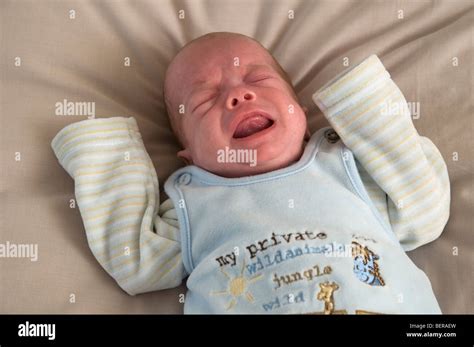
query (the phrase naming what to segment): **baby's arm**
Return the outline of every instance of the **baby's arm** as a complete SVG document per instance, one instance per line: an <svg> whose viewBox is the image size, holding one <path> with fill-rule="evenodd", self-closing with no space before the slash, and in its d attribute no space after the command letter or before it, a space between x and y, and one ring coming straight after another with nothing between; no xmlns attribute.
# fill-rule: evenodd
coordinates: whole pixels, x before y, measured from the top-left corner
<svg viewBox="0 0 474 347"><path fill-rule="evenodd" d="M439 237L449 217L450 197L450 187L447 167L439 151L429 139L418 134L412 122L406 100L378 58L373 55L354 68L338 76L313 95L313 99L326 116L329 122L348 148L354 153L361 176L369 194L379 210L390 223L405 250L414 249Z"/></svg>
<svg viewBox="0 0 474 347"><path fill-rule="evenodd" d="M152 163L143 144L136 122L133 118L114 117L101 119L87 120L72 124L61 130L52 141L52 147L60 163L74 180L76 197L86 232L89 245L94 255L102 266L118 283L130 295L179 286L186 274L182 263L179 230L175 211L169 199L159 206L159 191L158 180Z"/></svg>

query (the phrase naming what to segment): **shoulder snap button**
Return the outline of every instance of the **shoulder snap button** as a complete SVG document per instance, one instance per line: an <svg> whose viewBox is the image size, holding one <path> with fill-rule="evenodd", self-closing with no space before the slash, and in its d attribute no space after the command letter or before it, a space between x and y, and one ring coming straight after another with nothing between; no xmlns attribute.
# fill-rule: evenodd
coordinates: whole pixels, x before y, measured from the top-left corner
<svg viewBox="0 0 474 347"><path fill-rule="evenodd" d="M178 178L178 183L184 185L188 185L191 181L191 175L187 173L183 173L185 174L181 174Z"/></svg>
<svg viewBox="0 0 474 347"><path fill-rule="evenodd" d="M329 143L336 143L340 138L338 134L331 128L332 129L327 129L324 134L325 137Z"/></svg>

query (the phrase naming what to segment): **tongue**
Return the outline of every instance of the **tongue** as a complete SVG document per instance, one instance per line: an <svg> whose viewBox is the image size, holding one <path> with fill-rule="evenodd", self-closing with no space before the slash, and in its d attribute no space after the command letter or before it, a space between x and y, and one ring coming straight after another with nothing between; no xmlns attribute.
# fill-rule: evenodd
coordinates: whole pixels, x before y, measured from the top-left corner
<svg viewBox="0 0 474 347"><path fill-rule="evenodd" d="M247 137L265 129L272 125L272 121L260 115L256 115L248 118L241 122L238 126L233 136L235 138L242 138Z"/></svg>

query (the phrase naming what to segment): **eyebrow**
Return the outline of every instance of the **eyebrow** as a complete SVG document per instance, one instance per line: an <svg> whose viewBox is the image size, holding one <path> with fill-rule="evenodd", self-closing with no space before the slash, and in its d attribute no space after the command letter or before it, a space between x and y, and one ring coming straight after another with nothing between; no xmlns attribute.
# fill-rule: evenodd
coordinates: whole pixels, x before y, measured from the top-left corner
<svg viewBox="0 0 474 347"><path fill-rule="evenodd" d="M265 68L269 68L269 66L270 65L256 64L249 64L251 65L246 65L247 67L258 68L264 67ZM272 69L273 71L273 69L271 66L270 69Z"/></svg>
<svg viewBox="0 0 474 347"><path fill-rule="evenodd" d="M209 84L209 80L207 79L201 79L201 78L191 83L191 88L192 88L190 93L188 96L188 98L190 98L198 92L199 92L199 87L206 84Z"/></svg>
<svg viewBox="0 0 474 347"><path fill-rule="evenodd" d="M268 65L258 64L248 64L250 65L245 65L245 73L247 73L252 70L259 68L265 68L269 70L275 70L274 68ZM192 83L191 86L193 86L205 84L209 82L209 80L200 78Z"/></svg>
<svg viewBox="0 0 474 347"><path fill-rule="evenodd" d="M198 80L193 82L193 83L190 85L194 87L195 86L204 84L208 83L208 80L200 79Z"/></svg>
<svg viewBox="0 0 474 347"><path fill-rule="evenodd" d="M188 95L188 99L190 100L194 96L203 90L196 87L199 87L200 85L207 84L208 84L208 81L204 80L198 80L200 81L195 81L195 82L191 84L192 88L191 92Z"/></svg>

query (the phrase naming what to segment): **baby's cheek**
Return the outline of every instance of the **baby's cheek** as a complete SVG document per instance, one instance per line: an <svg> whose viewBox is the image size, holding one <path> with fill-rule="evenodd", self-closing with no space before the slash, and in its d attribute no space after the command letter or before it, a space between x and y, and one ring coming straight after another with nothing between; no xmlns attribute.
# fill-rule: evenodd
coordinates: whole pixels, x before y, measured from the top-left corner
<svg viewBox="0 0 474 347"><path fill-rule="evenodd" d="M286 127L290 128L294 131L296 131L300 128L306 128L306 116L304 112L301 108L302 107L290 105L290 110L283 111L283 116L285 123Z"/></svg>
<svg viewBox="0 0 474 347"><path fill-rule="evenodd" d="M214 133L209 129L203 129L199 134L199 140L195 142L195 148L192 149L195 154L196 160L200 163L206 166L212 165L216 162L217 152L220 149L224 147L220 143L219 138L220 138L219 134Z"/></svg>

